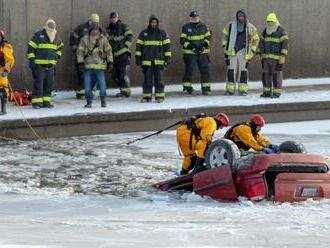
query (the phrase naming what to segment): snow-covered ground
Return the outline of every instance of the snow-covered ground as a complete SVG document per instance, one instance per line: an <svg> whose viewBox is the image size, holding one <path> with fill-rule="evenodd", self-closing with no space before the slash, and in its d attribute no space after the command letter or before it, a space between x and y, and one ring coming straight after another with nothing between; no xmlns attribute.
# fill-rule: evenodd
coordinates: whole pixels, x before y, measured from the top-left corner
<svg viewBox="0 0 330 248"><path fill-rule="evenodd" d="M46 109L34 110L31 106L21 107L16 107L10 103L8 106L7 115L0 117L0 120L21 119L23 115L27 118L37 118L53 116L64 116L82 114L86 114L96 112L105 112L112 113L131 112L163 109L171 111L173 109L184 109L196 107L219 106L233 106L244 105L267 104L279 103L313 101L328 101L330 98L330 91L326 90L308 90L296 92L285 92L280 99L265 99L259 97L262 86L261 82L250 82L248 86L252 89L260 89L259 93L250 93L248 97L232 96L226 96L215 93L209 96L202 96L199 91L195 95L177 94L167 96L165 102L161 104L155 103L139 103L139 98L141 94L141 87L132 89L134 97L122 99L117 99L112 97L108 100L108 108L101 108L100 103L98 99L94 101L94 107L91 109L83 109L85 101L77 100L74 99L74 92L55 92L56 96L53 98L55 109ZM289 79L284 81L284 86L297 86L330 85L330 78L321 78L319 79ZM171 85L166 88L166 92L182 92L182 86L178 85ZM225 84L218 83L213 85L213 90L224 90ZM117 90L108 90L109 96L114 96ZM201 85L194 85L195 89L199 90Z"/></svg>
<svg viewBox="0 0 330 248"><path fill-rule="evenodd" d="M263 202L255 204L245 199L235 203L221 203L192 194L179 195L174 193L160 192L149 186L153 183L173 176L173 172L180 167L181 158L178 153L173 130L128 147L125 142L145 134L138 133L72 138L51 140L42 146L36 141L18 144L12 143L1 143L0 172L0 247L8 248L25 247L135 247L201 247L205 248L224 247L329 247L330 207L330 200L277 205L271 202ZM321 154L330 158L330 120L295 123L269 124L263 131L275 144L287 140L294 140L304 143L309 152ZM221 130L216 136L223 134L225 130Z"/></svg>

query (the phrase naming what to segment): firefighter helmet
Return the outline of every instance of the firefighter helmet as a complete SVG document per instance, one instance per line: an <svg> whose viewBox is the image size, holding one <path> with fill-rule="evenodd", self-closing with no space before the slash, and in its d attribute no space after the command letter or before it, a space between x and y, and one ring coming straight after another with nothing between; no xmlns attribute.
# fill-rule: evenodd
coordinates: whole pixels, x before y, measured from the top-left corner
<svg viewBox="0 0 330 248"><path fill-rule="evenodd" d="M218 113L214 118L215 121L223 127L228 127L229 125L229 119L227 115L223 113Z"/></svg>
<svg viewBox="0 0 330 248"><path fill-rule="evenodd" d="M276 15L273 11L272 13L269 13L266 18L266 22L278 22L278 20Z"/></svg>
<svg viewBox="0 0 330 248"><path fill-rule="evenodd" d="M250 120L250 122L256 125L256 126L263 127L265 125L265 121L263 117L261 115L257 114L256 114L252 116Z"/></svg>

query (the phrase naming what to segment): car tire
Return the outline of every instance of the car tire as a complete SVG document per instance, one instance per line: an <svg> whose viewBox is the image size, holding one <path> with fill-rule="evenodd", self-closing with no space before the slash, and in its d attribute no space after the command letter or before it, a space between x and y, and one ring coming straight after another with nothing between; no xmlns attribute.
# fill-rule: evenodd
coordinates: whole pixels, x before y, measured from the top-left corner
<svg viewBox="0 0 330 248"><path fill-rule="evenodd" d="M292 141L286 141L282 143L281 143L279 147L280 152L283 153L307 153L307 150L304 145L298 142Z"/></svg>
<svg viewBox="0 0 330 248"><path fill-rule="evenodd" d="M240 154L240 152L237 146L233 141L226 139L219 139L211 143L208 148L206 153L206 157L205 161L207 168L214 168L222 166L227 164L231 165L232 171L236 171L239 166Z"/></svg>

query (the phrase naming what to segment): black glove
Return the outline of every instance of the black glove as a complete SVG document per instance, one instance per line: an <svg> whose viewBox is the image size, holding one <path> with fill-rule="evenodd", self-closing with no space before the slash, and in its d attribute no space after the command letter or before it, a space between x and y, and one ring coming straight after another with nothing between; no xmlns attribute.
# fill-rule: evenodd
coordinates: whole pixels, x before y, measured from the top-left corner
<svg viewBox="0 0 330 248"><path fill-rule="evenodd" d="M206 166L205 168L204 163L205 160L202 158L197 157L194 166L192 173L196 173L200 172L204 170L206 170Z"/></svg>
<svg viewBox="0 0 330 248"><path fill-rule="evenodd" d="M250 61L247 61L245 65L246 70L247 69L250 63Z"/></svg>
<svg viewBox="0 0 330 248"><path fill-rule="evenodd" d="M255 55L260 56L263 54L260 52L262 51L258 50L254 52Z"/></svg>
<svg viewBox="0 0 330 248"><path fill-rule="evenodd" d="M209 43L205 41L203 41L202 45L205 49L209 48Z"/></svg>
<svg viewBox="0 0 330 248"><path fill-rule="evenodd" d="M182 168L181 172L180 170L180 175L185 175L189 173L189 170L186 170Z"/></svg>
<svg viewBox="0 0 330 248"><path fill-rule="evenodd" d="M137 66L141 66L142 64L141 58L140 57L136 57L136 64Z"/></svg>
<svg viewBox="0 0 330 248"><path fill-rule="evenodd" d="M112 62L108 62L107 65L107 69L111 71L113 68L113 63Z"/></svg>
<svg viewBox="0 0 330 248"><path fill-rule="evenodd" d="M185 49L192 50L195 48L189 43L186 47Z"/></svg>
<svg viewBox="0 0 330 248"><path fill-rule="evenodd" d="M277 63L276 68L275 67L276 71L282 71L283 69L283 64L281 64Z"/></svg>
<svg viewBox="0 0 330 248"><path fill-rule="evenodd" d="M225 62L227 66L230 66L230 62L229 58L225 58Z"/></svg>
<svg viewBox="0 0 330 248"><path fill-rule="evenodd" d="M201 44L200 46L196 47L196 50L197 54L202 54L205 49L205 47Z"/></svg>
<svg viewBox="0 0 330 248"><path fill-rule="evenodd" d="M79 71L81 72L85 71L85 67L84 63L79 63L78 66Z"/></svg>
<svg viewBox="0 0 330 248"><path fill-rule="evenodd" d="M165 59L165 63L164 66L167 67L170 63L171 62L169 57Z"/></svg>
<svg viewBox="0 0 330 248"><path fill-rule="evenodd" d="M29 63L29 67L33 72L36 68L36 65L34 60L30 60Z"/></svg>

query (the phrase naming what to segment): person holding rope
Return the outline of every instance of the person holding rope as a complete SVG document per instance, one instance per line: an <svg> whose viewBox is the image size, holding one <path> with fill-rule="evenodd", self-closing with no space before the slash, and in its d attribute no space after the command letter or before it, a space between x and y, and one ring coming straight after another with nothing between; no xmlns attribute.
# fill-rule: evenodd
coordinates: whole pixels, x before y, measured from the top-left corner
<svg viewBox="0 0 330 248"><path fill-rule="evenodd" d="M229 126L229 119L227 115L223 113L218 113L215 117L210 117L204 114L199 114L201 115L191 117L182 122L182 123L178 128L176 132L176 136L177 142L183 154L184 158L182 164L182 168L180 174L183 175L188 174L191 169L195 173L204 170L205 153L209 144L212 142L212 138L216 130Z"/></svg>
<svg viewBox="0 0 330 248"><path fill-rule="evenodd" d="M15 60L12 46L8 42L5 37L5 35L4 31L0 30L0 92L1 106L1 110L0 114L2 115L6 114L6 107L7 99L9 91L9 83L8 76L14 66Z"/></svg>

